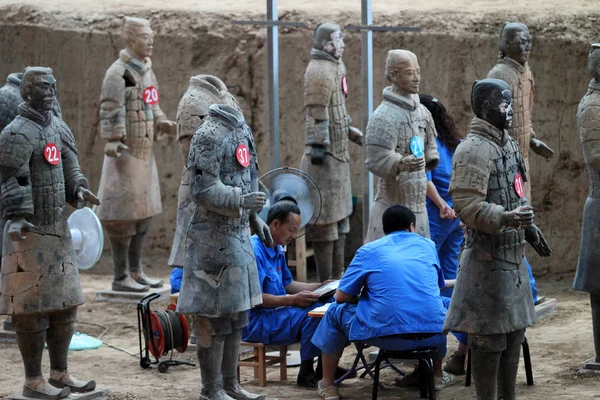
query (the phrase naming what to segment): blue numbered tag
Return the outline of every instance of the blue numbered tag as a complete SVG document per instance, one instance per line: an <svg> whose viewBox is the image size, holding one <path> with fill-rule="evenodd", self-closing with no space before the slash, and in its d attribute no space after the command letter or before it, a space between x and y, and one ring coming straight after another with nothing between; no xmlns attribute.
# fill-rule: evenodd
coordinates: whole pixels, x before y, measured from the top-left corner
<svg viewBox="0 0 600 400"><path fill-rule="evenodd" d="M418 136L415 136L411 139L410 144L410 149L412 153L415 157L419 157L423 156L424 150L424 144L422 138Z"/></svg>

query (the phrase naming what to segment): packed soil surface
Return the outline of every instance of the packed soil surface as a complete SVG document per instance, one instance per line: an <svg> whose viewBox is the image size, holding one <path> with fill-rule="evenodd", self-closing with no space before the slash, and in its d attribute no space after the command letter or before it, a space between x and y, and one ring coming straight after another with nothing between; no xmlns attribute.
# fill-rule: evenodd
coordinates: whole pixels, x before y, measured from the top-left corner
<svg viewBox="0 0 600 400"><path fill-rule="evenodd" d="M96 292L109 288L112 277L110 256L105 253L98 265L91 270L82 272L81 281L87 302L80 307L78 331L96 337L104 333L101 338L105 344L100 349L70 352L70 369L80 377L97 379L98 387L110 389L110 398L117 400L171 399L198 399L201 381L199 367L181 366L171 367L166 374L159 373L156 367L145 370L140 367L139 359L121 350L134 354L139 353L136 304L95 302ZM548 297L557 297L559 306L558 313L538 322L526 332L530 346L535 384L531 387L526 386L524 369L521 362L517 384L518 399L535 400L564 399L581 400L598 398L600 391L600 377L578 374L578 364L594 354L589 300L586 294L570 291L571 279L538 280L539 292ZM279 382L279 369L268 368L268 385L261 389L253 378L251 369L243 368L241 381L245 388L253 392L266 394L269 399L305 399L316 398L316 392L295 387L297 368L288 368L288 382ZM0 343L3 365L0 369L0 395L19 393L23 380L21 358L16 344ZM346 380L340 388L344 399L363 400L371 397L372 381L369 377ZM392 385L397 374L387 368L382 374L382 381L386 389L380 392L379 399L419 399L418 391L397 388ZM148 275L168 280L169 271L166 267L167 253L155 251L146 257ZM459 377L457 384L438 393L438 400L475 399L474 387L464 387L464 377ZM341 363L348 368L356 354L352 347L347 347ZM174 353L174 358L195 362L195 352L189 351L183 354ZM450 355L457 345L456 340L450 334L448 347ZM48 354L44 352L43 369L46 374L49 369ZM155 304L153 308L158 310L166 308L166 302ZM411 363L399 365L403 369L411 371Z"/></svg>

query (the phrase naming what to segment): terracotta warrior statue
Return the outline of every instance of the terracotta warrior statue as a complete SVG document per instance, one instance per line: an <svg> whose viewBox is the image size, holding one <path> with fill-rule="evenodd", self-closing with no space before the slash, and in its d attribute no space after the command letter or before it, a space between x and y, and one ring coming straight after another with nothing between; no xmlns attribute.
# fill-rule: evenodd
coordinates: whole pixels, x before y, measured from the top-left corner
<svg viewBox="0 0 600 400"><path fill-rule="evenodd" d="M600 373L600 271L598 267L600 263L600 241L597 233L600 222L600 44L593 44L589 55L588 70L592 77L588 90L579 104L577 115L577 120L584 157L588 169L590 184L590 191L584 207L580 254L573 289L590 292L595 351L595 357L585 362L585 369L593 369Z"/></svg>
<svg viewBox="0 0 600 400"><path fill-rule="evenodd" d="M86 201L99 204L98 199L88 190L88 182L79 167L75 140L68 126L52 112L56 95L56 81L50 68L28 66L23 73L20 94L25 101L18 106L18 116L0 133L0 185L3 216L6 221L0 282L0 314L11 315L25 369L25 381L22 393L24 397L39 399L64 399L72 392L86 392L95 389L95 381L79 381L69 372L67 360L68 349L74 330L78 306L84 302L69 228L67 222L67 203L81 209ZM42 375L41 364L45 342L48 346L50 362L50 378L47 382Z"/></svg>
<svg viewBox="0 0 600 400"><path fill-rule="evenodd" d="M196 131L208 116L208 107L213 104L228 104L239 109L238 101L229 92L225 84L216 76L208 75L198 75L191 77L189 86L179 104L177 114L177 139L179 143L181 154L187 164L189 155L190 141ZM172 247L168 263L171 267L183 268L185 257L185 239L186 231L192 216L194 207L194 202L189 189L189 172L186 164L183 169L178 198L177 224Z"/></svg>
<svg viewBox="0 0 600 400"><path fill-rule="evenodd" d="M348 85L345 66L341 59L344 48L342 32L339 26L331 23L320 23L313 32L311 56L305 75L304 94L306 117L306 126L305 149L301 162L301 169L310 175L316 182L322 194L323 201L321 213L316 225L307 234L307 240L313 243L319 281L341 277L344 267L344 255L345 237L349 230L349 217L352 212L352 199L348 144L348 139L362 146L362 132L351 126L351 119L346 110L345 104L348 93Z"/></svg>
<svg viewBox="0 0 600 400"><path fill-rule="evenodd" d="M435 168L439 161L439 155L437 150L435 125L430 112L420 102L418 94L420 83L420 68L415 54L406 50L390 50L387 54L385 72L387 80L392 84L383 90L383 101L374 112L368 123L365 142L367 155L366 162L367 169L378 177L378 190L371 211L366 241L369 242L383 237L382 218L383 213L390 205L399 204L405 206L415 213L417 220L416 232L425 237L430 236L426 202L427 180L426 171Z"/></svg>
<svg viewBox="0 0 600 400"><path fill-rule="evenodd" d="M509 84L513 99L514 118L509 133L518 143L526 166L527 180L525 184L525 196L531 205L531 191L529 165L529 149L547 159L551 158L555 152L547 144L536 138L531 119L534 99L534 79L528 61L531 48L531 36L526 25L519 23L505 23L502 29L499 44L500 54L496 64L488 74L487 78L495 78L503 80Z"/></svg>
<svg viewBox="0 0 600 400"><path fill-rule="evenodd" d="M144 239L150 227L151 218L162 211L158 174L153 151L153 144L156 134L176 134L176 123L168 120L159 105L160 94L155 76L151 68L150 58L153 46L153 33L146 19L126 17L123 22L122 37L126 47L107 71L102 86L100 113L101 137L106 140L105 153L99 192L102 205L95 210L110 239L113 254L114 270L113 290L139 292L162 286L164 281L149 278L142 270L142 253Z"/></svg>
<svg viewBox="0 0 600 400"><path fill-rule="evenodd" d="M541 257L549 256L551 251L541 232L533 222L534 215L525 195L526 167L517 142L507 134L513 118L511 91L507 83L497 79L486 79L475 82L472 91L472 105L475 116L468 136L457 148L453 158L450 192L456 213L467 227L467 236L461 259L456 284L444 326L444 331L453 330L470 334L468 341L472 356L473 373L478 400L515 400L515 384L521 345L524 339L525 329L535 321L535 312L527 270L524 261L524 241L528 241Z"/></svg>
<svg viewBox="0 0 600 400"><path fill-rule="evenodd" d="M266 202L266 195L258 190L256 146L250 129L246 124L243 115L237 108L223 104L214 104L209 107L209 114L193 137L190 146L188 165L191 195L194 202L194 210L187 230L183 279L178 304L178 312L195 316L193 329L198 339L197 352L200 365L203 388L201 394L201 400L264 399L264 396L252 394L242 389L237 380L237 366L242 329L249 323L247 310L263 302L256 263L250 239L250 226L269 247L273 246L269 228L257 215Z"/></svg>

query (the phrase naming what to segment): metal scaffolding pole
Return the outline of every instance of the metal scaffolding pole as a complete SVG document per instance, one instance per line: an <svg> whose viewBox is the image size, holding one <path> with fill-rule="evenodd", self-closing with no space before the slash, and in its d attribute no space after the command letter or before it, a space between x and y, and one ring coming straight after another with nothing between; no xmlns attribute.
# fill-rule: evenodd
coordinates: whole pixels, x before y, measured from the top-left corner
<svg viewBox="0 0 600 400"><path fill-rule="evenodd" d="M279 120L279 87L278 42L278 26L274 24L267 27L268 63L268 109L269 131L269 142L271 145L271 149L269 161L271 170L279 167L280 159L280 143ZM277 21L278 17L277 0L267 0L267 21Z"/></svg>

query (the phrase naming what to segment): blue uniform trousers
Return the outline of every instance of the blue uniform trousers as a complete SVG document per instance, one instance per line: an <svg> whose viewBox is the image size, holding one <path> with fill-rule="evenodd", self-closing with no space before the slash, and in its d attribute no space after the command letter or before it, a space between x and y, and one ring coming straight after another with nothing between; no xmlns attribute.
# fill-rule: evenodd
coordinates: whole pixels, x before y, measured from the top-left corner
<svg viewBox="0 0 600 400"><path fill-rule="evenodd" d="M292 307L280 307L275 309L261 308L255 308L249 323L243 330L243 340L250 342L258 342L270 345L290 345L294 343L301 342L300 354L303 361L312 359L320 354L319 349L312 344L311 340L320 322L320 318L309 317L307 312L324 304L321 302L317 302L311 306L306 308Z"/></svg>
<svg viewBox="0 0 600 400"><path fill-rule="evenodd" d="M349 334L351 325L356 316L356 304L340 303L333 303L326 313L312 339L312 343L324 353L330 355L336 355L342 352L345 347L350 344ZM442 360L446 353L446 335L440 333L423 339L408 339L396 337L371 338L363 341L370 345L374 346L387 350L394 350L398 351L434 348L438 349L432 357L436 360Z"/></svg>

